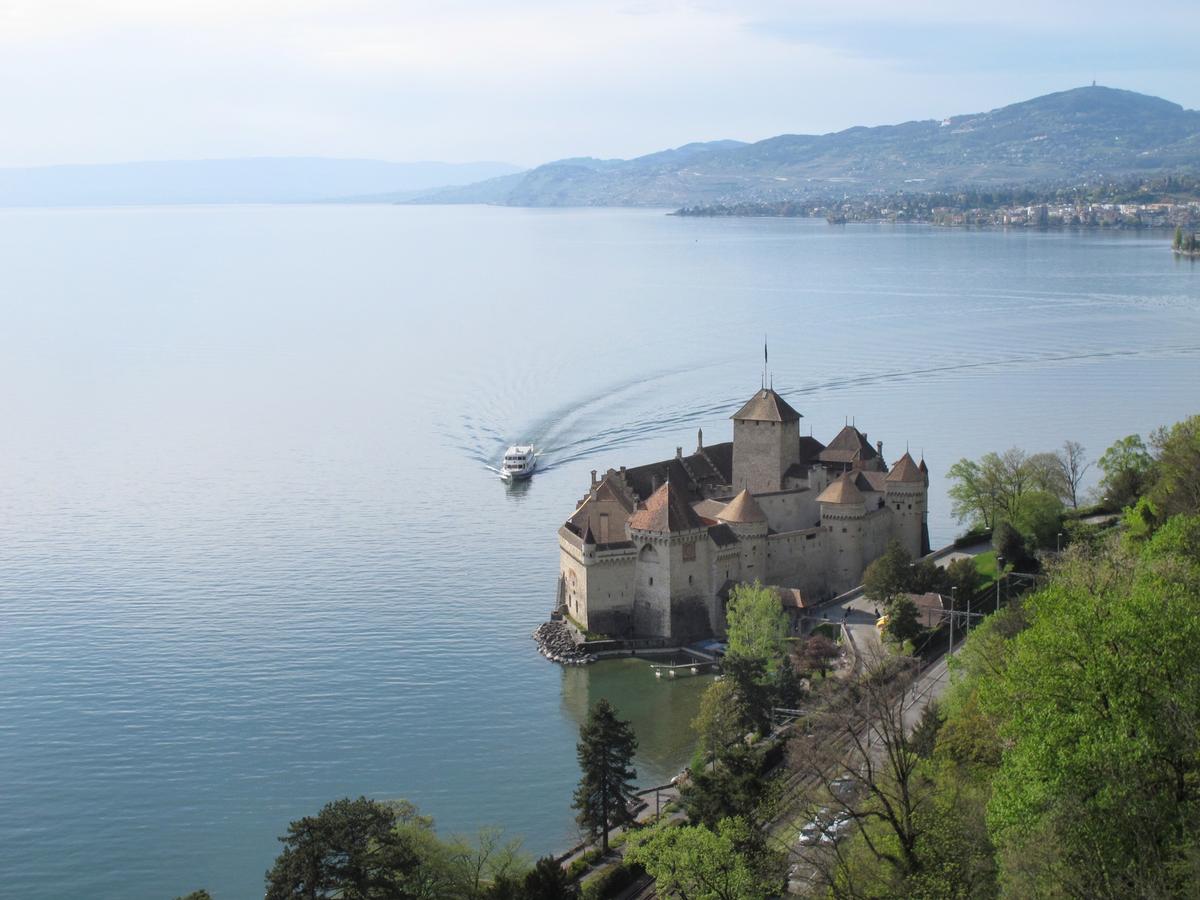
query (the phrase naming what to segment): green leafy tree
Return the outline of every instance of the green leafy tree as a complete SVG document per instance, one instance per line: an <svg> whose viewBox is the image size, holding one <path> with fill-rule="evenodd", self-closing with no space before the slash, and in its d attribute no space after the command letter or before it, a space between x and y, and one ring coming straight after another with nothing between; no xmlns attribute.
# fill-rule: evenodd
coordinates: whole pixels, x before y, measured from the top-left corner
<svg viewBox="0 0 1200 900"><path fill-rule="evenodd" d="M397 820L395 809L361 796L358 800L342 799L326 805L317 815L292 822L281 840L285 847L266 876L266 900L338 898L342 900L405 899L418 896L408 886L408 877L419 868L420 861L411 843L395 831Z"/></svg>
<svg viewBox="0 0 1200 900"><path fill-rule="evenodd" d="M1183 231L1182 226L1177 225L1174 234L1172 248L1178 250L1183 249Z"/></svg>
<svg viewBox="0 0 1200 900"><path fill-rule="evenodd" d="M733 588L727 611L727 631L728 655L761 660L767 673L772 673L784 656L788 631L788 621L777 592L756 582L752 585L742 584Z"/></svg>
<svg viewBox="0 0 1200 900"><path fill-rule="evenodd" d="M698 713L692 724L700 739L701 748L711 757L718 758L723 756L727 748L741 740L747 732L746 723L752 718L742 707L741 697L733 680L729 678L712 681L701 697Z"/></svg>
<svg viewBox="0 0 1200 900"><path fill-rule="evenodd" d="M737 847L747 836L749 826L742 819L723 819L713 831L703 826L661 827L637 836L633 839L627 853L629 859L638 863L654 878L658 895L666 897L678 897L684 900L759 900L769 895L756 876L748 859Z"/></svg>
<svg viewBox="0 0 1200 900"><path fill-rule="evenodd" d="M1032 454L1024 462L1030 473L1029 490L1046 493L1058 499L1062 503L1069 502L1072 495L1072 489L1059 454L1046 452ZM1017 499L1018 506L1024 500L1023 496Z"/></svg>
<svg viewBox="0 0 1200 900"><path fill-rule="evenodd" d="M1192 553L1200 539L1200 524L1176 517L1151 538L1136 557L1114 544L1098 555L1076 554L1061 563L1050 586L1026 602L1027 628L1012 639L1005 666L979 687L983 711L999 719L1006 746L993 784L988 816L1007 881L1016 895L1084 896L1101 898L1186 896L1194 887L1200 817L1200 688L1200 570Z"/></svg>
<svg viewBox="0 0 1200 900"><path fill-rule="evenodd" d="M548 856L538 859L534 867L525 876L519 897L523 900L575 900L578 896L578 888L569 879L564 869L553 857Z"/></svg>
<svg viewBox="0 0 1200 900"><path fill-rule="evenodd" d="M212 898L208 891L204 889L199 889L188 894L175 898L175 900L212 900Z"/></svg>
<svg viewBox="0 0 1200 900"><path fill-rule="evenodd" d="M774 699L772 685L763 658L728 654L722 664L724 676L733 686L737 700L736 709L742 717L741 728L743 733L754 731L764 733L769 730L771 722L771 709Z"/></svg>
<svg viewBox="0 0 1200 900"><path fill-rule="evenodd" d="M1027 568L1026 563L1029 558L1029 554L1026 537L1014 524L1005 519L998 523L993 533L992 544L998 556L1002 558L1006 564L1011 565L1019 569Z"/></svg>
<svg viewBox="0 0 1200 900"><path fill-rule="evenodd" d="M865 594L876 603L886 604L896 595L908 590L912 558L898 541L891 540L884 553L873 561L864 572L863 581Z"/></svg>
<svg viewBox="0 0 1200 900"><path fill-rule="evenodd" d="M886 608L888 619L886 627L886 634L890 639L900 643L914 639L920 634L922 629L916 604L908 594L896 594Z"/></svg>
<svg viewBox="0 0 1200 900"><path fill-rule="evenodd" d="M691 821L715 828L722 819L738 816L758 822L760 809L768 795L769 784L763 777L764 754L758 748L739 743L728 747L719 764L694 772L680 794Z"/></svg>
<svg viewBox="0 0 1200 900"><path fill-rule="evenodd" d="M1137 435L1129 435L1117 441L1104 452L1097 463L1103 473L1100 488L1105 503L1119 509L1131 505L1148 489L1153 475L1154 461L1141 437Z"/></svg>
<svg viewBox="0 0 1200 900"><path fill-rule="evenodd" d="M987 477L977 462L964 458L954 463L947 471L947 476L951 483L948 493L952 502L952 512L959 521L990 529L994 518L996 493L995 486Z"/></svg>
<svg viewBox="0 0 1200 900"><path fill-rule="evenodd" d="M907 582L905 586L907 591L916 594L921 594L930 592L945 593L949 591L950 584L946 571L940 567L931 559L926 558L915 563L909 568Z"/></svg>
<svg viewBox="0 0 1200 900"><path fill-rule="evenodd" d="M945 569L948 582L960 604L966 604L982 586L982 579L973 557L961 557L952 561Z"/></svg>
<svg viewBox="0 0 1200 900"><path fill-rule="evenodd" d="M1178 514L1200 514L1200 415L1195 415L1168 428L1157 429L1151 436L1151 444L1156 454L1156 479L1148 497L1160 515L1165 518Z"/></svg>
<svg viewBox="0 0 1200 900"><path fill-rule="evenodd" d="M1035 545L1042 548L1055 548L1057 535L1062 529L1063 504L1059 497L1048 491L1029 491L1022 497L1012 521L1021 533L1032 537Z"/></svg>
<svg viewBox="0 0 1200 900"><path fill-rule="evenodd" d="M612 828L630 823L633 817L629 809L635 798L634 780L636 775L632 762L637 746L637 740L629 723L618 718L614 709L607 699L601 698L592 709L580 732L577 754L582 776L574 797L573 808L578 810L577 821L594 836L600 834L603 852L607 854L609 833Z"/></svg>
<svg viewBox="0 0 1200 900"><path fill-rule="evenodd" d="M772 689L773 701L775 706L791 709L796 708L800 703L804 695L804 688L801 678L794 665L791 655L787 653L782 660L773 677Z"/></svg>

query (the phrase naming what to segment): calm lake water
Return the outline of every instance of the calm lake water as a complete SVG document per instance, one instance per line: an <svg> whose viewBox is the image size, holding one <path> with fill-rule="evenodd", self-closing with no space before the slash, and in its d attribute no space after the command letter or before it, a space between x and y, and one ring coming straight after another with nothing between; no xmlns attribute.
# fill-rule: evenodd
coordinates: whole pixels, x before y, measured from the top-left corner
<svg viewBox="0 0 1200 900"><path fill-rule="evenodd" d="M763 332L769 333L774 383L825 441L851 418L894 459L908 446L929 460L934 545L954 536L942 474L957 458L1018 445L1037 452L1077 439L1095 456L1116 438L1197 413L1200 369L1200 266L1172 259L1166 235L968 232L801 221L680 219L646 211L294 206L0 212L0 893L28 898L169 898L204 885L220 900L257 897L286 823L342 795L413 799L448 833L500 823L539 853L571 844L576 729L589 703L606 694L634 721L643 742L638 771L647 785L675 773L690 755L687 729L703 680L661 684L636 660L565 671L538 657L529 634L552 604L558 565L555 529L587 487L589 470L668 457L702 427L709 442L729 439L728 415L759 385ZM518 439L545 447L545 469L529 484L508 490L485 468Z"/></svg>

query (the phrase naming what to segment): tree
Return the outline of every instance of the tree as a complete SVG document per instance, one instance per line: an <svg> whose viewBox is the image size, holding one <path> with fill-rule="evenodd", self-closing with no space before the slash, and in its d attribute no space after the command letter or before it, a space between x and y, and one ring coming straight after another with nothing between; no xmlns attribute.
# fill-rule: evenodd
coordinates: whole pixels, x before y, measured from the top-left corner
<svg viewBox="0 0 1200 900"><path fill-rule="evenodd" d="M1056 570L1050 586L1025 602L1029 626L1012 639L1004 666L979 686L983 711L999 719L1005 747L993 785L988 818L1012 892L1020 896L1170 897L1191 895L1200 851L1200 655L1200 569L1193 554L1200 537L1200 525L1177 516L1150 538L1136 556L1116 542L1095 553L1069 553Z"/></svg>
<svg viewBox="0 0 1200 900"><path fill-rule="evenodd" d="M940 593L946 593L949 589L949 581L945 570L940 567L931 559L925 558L913 564L909 569L905 589L909 592L916 594L922 594L931 592Z"/></svg>
<svg viewBox="0 0 1200 900"><path fill-rule="evenodd" d="M448 845L451 878L455 885L455 896L468 900L483 900L514 891L517 876L527 866L520 853L521 839L504 840L502 828L484 826L472 842L458 837Z"/></svg>
<svg viewBox="0 0 1200 900"><path fill-rule="evenodd" d="M766 733L771 723L771 708L773 704L773 693L771 681L768 677L764 660L758 657L727 654L723 662L723 672L725 677L733 686L737 702L736 709L742 717L740 726L743 733L754 731Z"/></svg>
<svg viewBox="0 0 1200 900"><path fill-rule="evenodd" d="M988 529L992 529L996 505L996 485L975 461L964 458L959 460L948 469L947 476L951 483L948 493L952 501L952 512L960 522L965 522Z"/></svg>
<svg viewBox="0 0 1200 900"><path fill-rule="evenodd" d="M1078 509L1079 490L1084 476L1093 463L1086 461L1085 448L1077 442L1068 440L1063 443L1063 448L1056 453L1057 461L1068 490L1067 494L1063 499L1070 502L1073 509Z"/></svg>
<svg viewBox="0 0 1200 900"><path fill-rule="evenodd" d="M884 553L876 559L868 566L863 575L864 593L877 603L886 604L897 594L904 592L908 589L912 558L898 541L891 540Z"/></svg>
<svg viewBox="0 0 1200 900"><path fill-rule="evenodd" d="M547 856L538 859L534 867L526 875L523 882L523 892L519 895L524 900L575 900L578 896L578 889L569 879L565 870L553 857Z"/></svg>
<svg viewBox="0 0 1200 900"><path fill-rule="evenodd" d="M804 644L804 657L806 664L810 669L819 671L822 677L826 675L833 662L839 656L840 652L836 644L827 636L821 633L817 633L810 636Z"/></svg>
<svg viewBox="0 0 1200 900"><path fill-rule="evenodd" d="M763 754L758 748L739 743L730 746L719 764L694 772L680 794L691 821L713 828L723 819L739 816L753 822L761 822L760 809L764 804L770 784L763 776Z"/></svg>
<svg viewBox="0 0 1200 900"><path fill-rule="evenodd" d="M976 592L980 589L982 580L973 557L961 557L952 561L946 568L946 574L950 585L954 590L959 602L965 604L969 602Z"/></svg>
<svg viewBox="0 0 1200 900"><path fill-rule="evenodd" d="M699 736L702 749L712 758L720 758L728 747L739 741L747 732L746 723L750 717L742 707L742 701L733 679L725 678L712 682L706 689L701 699L698 713L691 725Z"/></svg>
<svg viewBox="0 0 1200 900"><path fill-rule="evenodd" d="M607 699L602 698L592 709L580 730L580 741L577 745L577 756L583 775L574 796L573 808L578 810L577 821L594 836L600 834L602 842L602 852L608 853L608 838L611 828L630 823L633 818L630 808L635 798L633 781L637 772L631 767L637 741L630 724L617 718L615 711Z"/></svg>
<svg viewBox="0 0 1200 900"><path fill-rule="evenodd" d="M341 900L372 900L376 897L403 900L416 896L406 885L407 876L418 867L419 860L411 844L395 831L397 820L395 809L361 796L358 800L342 799L328 804L314 817L305 817L290 824L286 835L279 838L285 847L266 876L266 900L337 898Z"/></svg>
<svg viewBox="0 0 1200 900"><path fill-rule="evenodd" d="M175 898L175 900L212 900L212 898L208 891L204 889L199 889L186 895Z"/></svg>
<svg viewBox="0 0 1200 900"><path fill-rule="evenodd" d="M627 858L642 865L655 882L657 892L664 897L676 896L688 900L758 900L767 896L767 892L757 879L746 856L738 850L738 845L746 839L749 828L745 821L734 818L721 820L713 831L703 826L660 827L636 836L630 842Z"/></svg>
<svg viewBox="0 0 1200 900"><path fill-rule="evenodd" d="M1183 231L1182 226L1177 225L1174 234L1172 247L1176 250L1181 250L1183 247Z"/></svg>
<svg viewBox="0 0 1200 900"><path fill-rule="evenodd" d="M1156 480L1148 496L1159 515L1165 518L1181 513L1188 514L1200 513L1200 415L1195 415L1168 428L1159 428L1151 435L1151 444L1156 453Z"/></svg>
<svg viewBox="0 0 1200 900"><path fill-rule="evenodd" d="M886 633L889 638L899 643L916 638L921 632L918 610L912 598L906 594L897 594L892 599L887 608L888 621L886 627Z"/></svg>
<svg viewBox="0 0 1200 900"><path fill-rule="evenodd" d="M763 660L765 672L772 673L783 657L788 633L788 621L777 592L756 581L753 585L741 584L733 588L727 611L727 633L728 655Z"/></svg>
<svg viewBox="0 0 1200 900"><path fill-rule="evenodd" d="M1012 521L1023 534L1031 536L1036 546L1043 548L1053 548L1056 543L1056 535L1061 531L1063 506L1058 496L1047 491L1028 491L1022 498Z"/></svg>
<svg viewBox="0 0 1200 900"><path fill-rule="evenodd" d="M1120 509L1133 504L1148 488L1152 477L1154 461L1141 437L1135 434L1120 439L1107 449L1097 462L1103 474L1100 487L1105 504Z"/></svg>
<svg viewBox="0 0 1200 900"><path fill-rule="evenodd" d="M1034 454L1028 457L1025 464L1031 474L1029 488L1035 491L1048 493L1064 503L1070 501L1072 494L1072 489L1058 453L1043 452ZM1024 500L1023 496L1017 499L1018 506Z"/></svg>
<svg viewBox="0 0 1200 900"><path fill-rule="evenodd" d="M998 557L1003 558L1005 562L1022 569L1029 556L1026 539L1017 527L1006 519L1000 521L993 532L992 543Z"/></svg>

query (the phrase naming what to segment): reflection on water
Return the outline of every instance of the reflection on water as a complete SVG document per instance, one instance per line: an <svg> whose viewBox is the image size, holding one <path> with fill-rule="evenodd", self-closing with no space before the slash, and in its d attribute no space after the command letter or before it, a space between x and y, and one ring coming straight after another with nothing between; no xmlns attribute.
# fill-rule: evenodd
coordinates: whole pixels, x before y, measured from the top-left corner
<svg viewBox="0 0 1200 900"><path fill-rule="evenodd" d="M567 667L563 674L563 711L577 724L584 723L589 708L602 698L608 698L621 717L631 722L639 741L637 757L638 783L646 786L664 783L680 772L690 759L695 745L695 736L690 725L698 713L700 698L713 676L707 675L673 679L657 679L648 660L622 658L601 661L586 667Z"/></svg>

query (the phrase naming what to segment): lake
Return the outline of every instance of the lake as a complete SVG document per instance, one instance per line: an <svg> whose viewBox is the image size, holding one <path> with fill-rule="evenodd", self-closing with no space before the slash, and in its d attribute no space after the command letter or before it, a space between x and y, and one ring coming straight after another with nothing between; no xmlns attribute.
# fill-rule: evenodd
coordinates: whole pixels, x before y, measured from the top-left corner
<svg viewBox="0 0 1200 900"><path fill-rule="evenodd" d="M219 900L256 897L287 823L342 795L412 799L448 833L501 824L537 854L571 845L576 730L590 702L608 695L640 732L639 781L650 785L677 772L691 754L688 725L706 678L661 682L634 659L564 670L538 656L529 632L549 613L557 578L556 529L588 487L589 470L654 461L691 447L701 426L709 443L730 439L729 416L759 385L765 333L775 385L824 441L851 420L895 460L907 447L929 461L933 545L955 536L943 474L956 459L1016 445L1035 452L1079 440L1094 458L1116 438L1195 414L1200 372L1200 265L1171 257L1168 235L962 231L794 220L673 218L657 211L324 205L0 211L0 879L13 897L164 899L204 886ZM530 483L507 489L488 468L517 440L544 447L544 467Z"/></svg>

